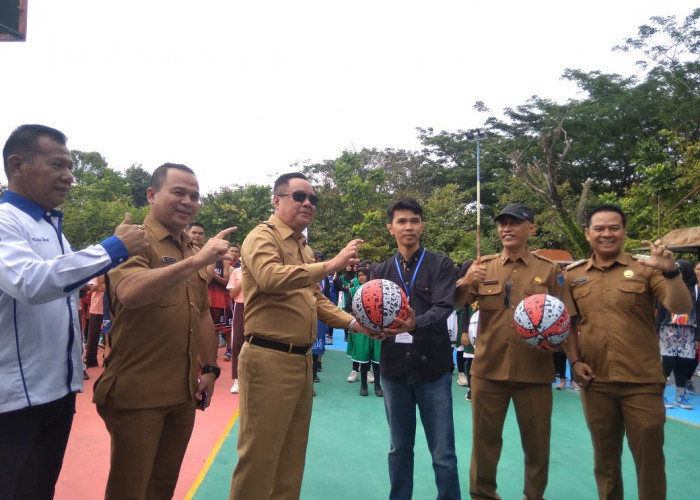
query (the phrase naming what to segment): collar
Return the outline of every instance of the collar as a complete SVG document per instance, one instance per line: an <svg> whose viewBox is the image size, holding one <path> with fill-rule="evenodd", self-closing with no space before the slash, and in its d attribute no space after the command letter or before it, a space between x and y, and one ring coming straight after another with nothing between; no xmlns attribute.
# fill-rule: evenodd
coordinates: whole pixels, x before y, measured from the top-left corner
<svg viewBox="0 0 700 500"><path fill-rule="evenodd" d="M402 254L397 250L396 256L400 264L404 266L404 268L411 268L416 264L420 257L424 249L422 243L418 248L407 260L403 258Z"/></svg>
<svg viewBox="0 0 700 500"><path fill-rule="evenodd" d="M296 234L292 228L291 228L278 217L274 214L267 220L271 225L277 229L283 239L293 238L299 242L303 245L306 245L306 237L303 233L301 234Z"/></svg>
<svg viewBox="0 0 700 500"><path fill-rule="evenodd" d="M613 263L606 267L609 269L615 266L615 265L630 266L634 259L629 255L621 251L613 262ZM597 264L595 254L592 254L585 266L585 268L587 271L594 267L598 269L603 269L603 267Z"/></svg>
<svg viewBox="0 0 700 500"><path fill-rule="evenodd" d="M32 201L18 194L6 189L3 193L0 203L8 203L28 214L30 216L37 221L45 216L52 217L62 218L63 213L57 209L48 210L44 208Z"/></svg>
<svg viewBox="0 0 700 500"><path fill-rule="evenodd" d="M156 239L159 241L169 238L177 244L179 244L171 235L168 229L166 228L149 213L144 219L143 226L152 232ZM181 232L181 238L183 246L191 246L189 237L184 229Z"/></svg>
<svg viewBox="0 0 700 500"><path fill-rule="evenodd" d="M508 261L515 262L519 260L525 265L528 266L531 262L534 257L533 257L528 248L523 253L513 260L504 251L499 255L498 259L501 265L505 265Z"/></svg>

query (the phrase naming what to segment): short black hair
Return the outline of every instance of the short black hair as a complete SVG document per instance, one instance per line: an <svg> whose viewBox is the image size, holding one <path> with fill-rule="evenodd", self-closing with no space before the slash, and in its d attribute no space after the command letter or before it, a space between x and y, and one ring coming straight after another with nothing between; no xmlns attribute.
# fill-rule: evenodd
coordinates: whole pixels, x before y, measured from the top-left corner
<svg viewBox="0 0 700 500"><path fill-rule="evenodd" d="M202 223L198 222L193 222L189 224L188 229L190 229L195 226L200 227L201 227L204 232L205 228L205 227Z"/></svg>
<svg viewBox="0 0 700 500"><path fill-rule="evenodd" d="M43 136L47 136L56 142L64 146L66 145L67 139L66 135L58 130L44 125L36 124L26 124L18 127L11 133L4 146L3 151L3 159L5 172L9 180L10 175L8 162L9 156L16 154L26 156L36 154L38 145L38 139Z"/></svg>
<svg viewBox="0 0 700 500"><path fill-rule="evenodd" d="M234 242L229 245L229 247L235 247L239 249L240 251L240 246L239 244Z"/></svg>
<svg viewBox="0 0 700 500"><path fill-rule="evenodd" d="M273 194L278 194L279 187L280 188L288 185L290 179L297 178L302 179L308 181L308 177L299 172L291 172L293 173L288 173L280 175L276 180L274 184L273 190Z"/></svg>
<svg viewBox="0 0 700 500"><path fill-rule="evenodd" d="M591 212L587 215L586 226L589 229L593 215L600 212L614 212L620 215L622 220L623 228L626 228L626 216L620 207L616 205L612 204L602 204L593 208Z"/></svg>
<svg viewBox="0 0 700 500"><path fill-rule="evenodd" d="M406 197L398 200L391 205L387 210L388 221L389 223L393 222L393 218L396 210L408 210L413 212L420 216L423 221L423 210L421 206L418 201L412 198Z"/></svg>
<svg viewBox="0 0 700 500"><path fill-rule="evenodd" d="M159 191L165 179L166 179L168 170L173 169L184 171L193 175L196 175L192 169L183 164L169 163L165 163L155 169L151 177L150 183L149 187L153 188L156 192Z"/></svg>

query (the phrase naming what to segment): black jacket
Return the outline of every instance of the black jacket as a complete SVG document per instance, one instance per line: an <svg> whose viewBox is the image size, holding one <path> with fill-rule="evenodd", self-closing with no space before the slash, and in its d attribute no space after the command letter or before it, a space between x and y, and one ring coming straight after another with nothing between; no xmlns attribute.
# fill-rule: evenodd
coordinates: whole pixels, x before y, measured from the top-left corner
<svg viewBox="0 0 700 500"><path fill-rule="evenodd" d="M456 282L456 270L449 257L426 250L411 292L410 303L416 314L416 330L413 334L413 344L396 343L394 337L382 341L380 360L382 375L394 381L431 382L436 380L453 369L452 349L446 320L453 311ZM404 273L399 254L373 267L371 279L389 279L406 290L410 285L417 263L424 249L422 245L409 260L409 269ZM396 265L398 259L401 276Z"/></svg>

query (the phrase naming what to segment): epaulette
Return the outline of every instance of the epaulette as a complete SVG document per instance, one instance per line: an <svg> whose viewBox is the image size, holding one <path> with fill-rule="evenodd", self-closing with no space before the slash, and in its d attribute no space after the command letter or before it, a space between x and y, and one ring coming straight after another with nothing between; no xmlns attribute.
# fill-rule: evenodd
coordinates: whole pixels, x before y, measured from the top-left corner
<svg viewBox="0 0 700 500"><path fill-rule="evenodd" d="M483 262L493 260L499 257L500 254L490 254L492 255L481 256L481 262Z"/></svg>
<svg viewBox="0 0 700 500"><path fill-rule="evenodd" d="M537 253L532 253L530 254L537 258L546 262L556 265L556 262L548 258Z"/></svg>
<svg viewBox="0 0 700 500"><path fill-rule="evenodd" d="M568 265L566 268L567 271L579 266L588 261L588 259L582 259Z"/></svg>
<svg viewBox="0 0 700 500"><path fill-rule="evenodd" d="M259 224L263 224L269 227L274 229L276 227L271 222L267 221L260 221Z"/></svg>

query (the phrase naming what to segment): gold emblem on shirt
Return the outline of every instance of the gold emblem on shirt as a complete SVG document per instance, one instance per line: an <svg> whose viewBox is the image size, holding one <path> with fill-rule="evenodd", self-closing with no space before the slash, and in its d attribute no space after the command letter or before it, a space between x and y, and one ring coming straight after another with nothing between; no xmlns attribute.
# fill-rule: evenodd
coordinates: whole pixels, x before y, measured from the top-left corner
<svg viewBox="0 0 700 500"><path fill-rule="evenodd" d="M634 276L634 272L631 270L625 270L623 274L625 278L630 278Z"/></svg>
<svg viewBox="0 0 700 500"><path fill-rule="evenodd" d="M535 283L539 283L538 284L543 282L543 279L540 277L535 277L534 280Z"/></svg>

